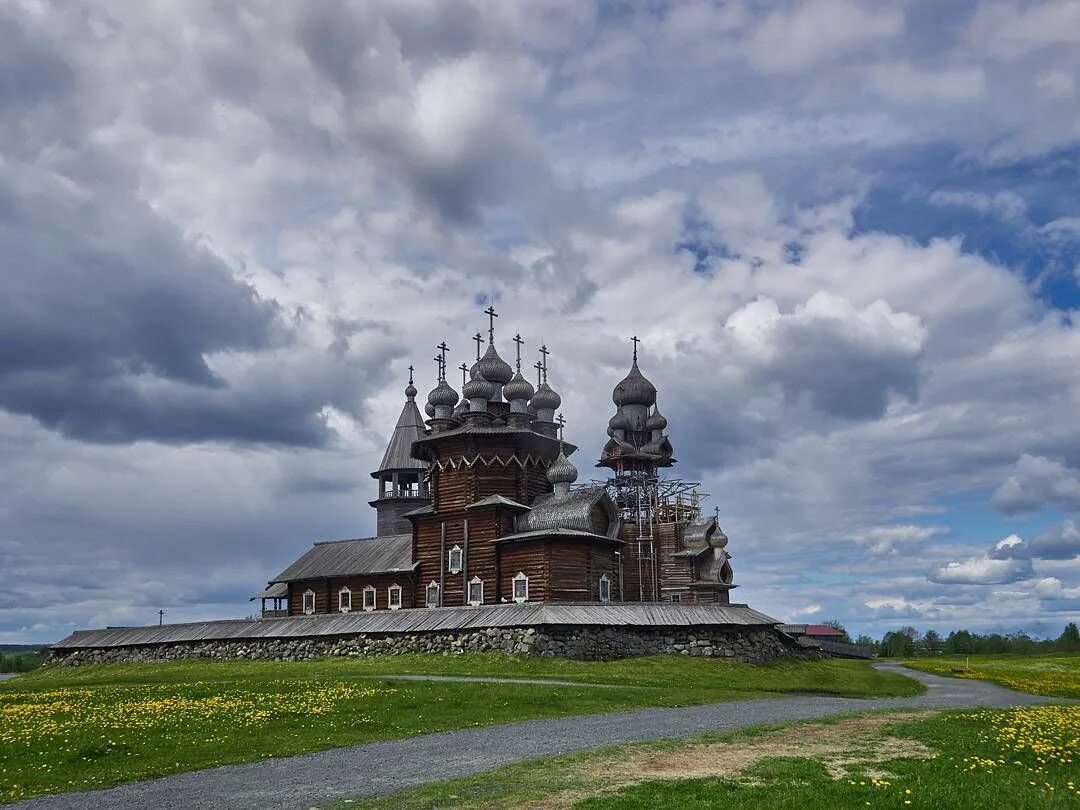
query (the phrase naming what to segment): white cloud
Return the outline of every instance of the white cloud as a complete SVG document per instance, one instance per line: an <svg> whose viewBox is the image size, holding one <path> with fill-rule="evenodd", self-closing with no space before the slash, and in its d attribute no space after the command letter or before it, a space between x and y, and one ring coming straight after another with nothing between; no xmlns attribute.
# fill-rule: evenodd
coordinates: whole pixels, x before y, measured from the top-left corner
<svg viewBox="0 0 1080 810"><path fill-rule="evenodd" d="M996 507L1009 514L1033 510L1052 505L1067 509L1080 509L1080 473L1057 460L1025 453L1016 461L1012 472L993 494L992 500Z"/></svg>
<svg viewBox="0 0 1080 810"><path fill-rule="evenodd" d="M996 543L984 556L950 562L934 571L928 578L933 582L944 584L978 585L1011 583L1030 578L1034 574L1027 546L1021 538L1014 534Z"/></svg>
<svg viewBox="0 0 1080 810"><path fill-rule="evenodd" d="M1080 529L1073 520L1066 520L1061 523L1050 527L1032 540L1031 545L1032 556L1038 559L1047 560L1068 560L1080 557Z"/></svg>
<svg viewBox="0 0 1080 810"><path fill-rule="evenodd" d="M951 191L937 190L928 197L930 203L939 206L969 209L984 215L992 215L1009 221L1023 221L1027 214L1027 204L1023 199L1013 192L999 192L992 195L973 191Z"/></svg>

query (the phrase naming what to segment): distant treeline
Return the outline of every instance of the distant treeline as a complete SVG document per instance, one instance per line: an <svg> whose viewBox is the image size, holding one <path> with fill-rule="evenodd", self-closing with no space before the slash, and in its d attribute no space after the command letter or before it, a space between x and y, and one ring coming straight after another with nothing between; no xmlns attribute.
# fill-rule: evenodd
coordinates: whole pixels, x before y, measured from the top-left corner
<svg viewBox="0 0 1080 810"><path fill-rule="evenodd" d="M0 673L19 673L31 671L41 665L44 653L39 648L35 651L11 652L0 652Z"/></svg>
<svg viewBox="0 0 1080 810"><path fill-rule="evenodd" d="M888 633L879 641L867 635L861 635L855 640L856 644L870 648L878 655L890 657L905 657L943 655L994 654L1010 653L1019 654L1035 654L1080 651L1080 631L1076 623L1070 622L1057 639L1036 639L1022 632L1003 634L994 633L985 635L963 630L953 631L943 638L937 631L930 629L921 634L913 627L906 627Z"/></svg>

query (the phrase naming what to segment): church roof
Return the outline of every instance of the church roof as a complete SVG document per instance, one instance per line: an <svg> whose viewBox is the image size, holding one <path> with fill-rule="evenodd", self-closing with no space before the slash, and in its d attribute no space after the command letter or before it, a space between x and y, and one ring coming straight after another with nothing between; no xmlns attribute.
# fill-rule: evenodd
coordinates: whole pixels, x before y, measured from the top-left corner
<svg viewBox="0 0 1080 810"><path fill-rule="evenodd" d="M501 506L524 511L528 511L530 507L499 494L494 494L481 499L469 504L465 508L466 510L490 506Z"/></svg>
<svg viewBox="0 0 1080 810"><path fill-rule="evenodd" d="M295 562L270 581L272 583L332 577L411 571L415 565L412 558L412 538L410 534L370 538L318 542Z"/></svg>
<svg viewBox="0 0 1080 810"><path fill-rule="evenodd" d="M530 511L517 516L514 529L519 533L541 530L552 532L556 530L574 530L591 534L610 535L613 528L617 528L615 509L603 486L580 488L560 497L553 493L539 496L534 502ZM597 523L593 508L600 504L604 512L602 526Z"/></svg>
<svg viewBox="0 0 1080 810"><path fill-rule="evenodd" d="M425 435L425 429L421 415L413 397L409 397L403 407L381 462L377 470L372 473L373 478L383 472L401 470L423 470L428 467L423 461L413 458L411 452L413 442Z"/></svg>
<svg viewBox="0 0 1080 810"><path fill-rule="evenodd" d="M262 599L285 598L288 594L288 587L286 583L282 582L269 583L266 588L258 593L249 600Z"/></svg>

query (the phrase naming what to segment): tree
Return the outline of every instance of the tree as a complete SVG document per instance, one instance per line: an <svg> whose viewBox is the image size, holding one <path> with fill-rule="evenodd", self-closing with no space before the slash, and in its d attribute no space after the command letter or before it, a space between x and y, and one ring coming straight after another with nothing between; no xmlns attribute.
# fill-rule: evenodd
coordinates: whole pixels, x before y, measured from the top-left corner
<svg viewBox="0 0 1080 810"><path fill-rule="evenodd" d="M972 654L975 650L975 640L970 632L966 630L959 630L950 632L945 642L945 652L952 654Z"/></svg>
<svg viewBox="0 0 1080 810"><path fill-rule="evenodd" d="M944 648L944 643L938 633L931 629L926 631L921 641L921 646L923 654L932 656L941 654Z"/></svg>
<svg viewBox="0 0 1080 810"><path fill-rule="evenodd" d="M1068 647L1075 647L1080 646L1080 629L1075 622L1070 622L1065 627L1059 639L1060 643Z"/></svg>
<svg viewBox="0 0 1080 810"><path fill-rule="evenodd" d="M880 654L889 657L909 657L913 655L915 647L914 642L910 635L902 631L891 631L886 634L882 641Z"/></svg>

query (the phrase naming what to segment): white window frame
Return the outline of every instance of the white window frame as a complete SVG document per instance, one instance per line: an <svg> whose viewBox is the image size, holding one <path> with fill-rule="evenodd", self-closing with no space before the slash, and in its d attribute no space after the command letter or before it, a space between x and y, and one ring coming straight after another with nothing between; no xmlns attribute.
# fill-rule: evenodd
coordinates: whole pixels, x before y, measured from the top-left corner
<svg viewBox="0 0 1080 810"><path fill-rule="evenodd" d="M462 548L455 544L448 552L447 568L449 573L456 574L462 572L464 560ZM455 562L455 555L456 557L456 565Z"/></svg>
<svg viewBox="0 0 1080 810"><path fill-rule="evenodd" d="M352 592L350 588L346 586L342 586L339 590L338 594L339 598L339 612L344 613L351 612L352 606Z"/></svg>
<svg viewBox="0 0 1080 810"><path fill-rule="evenodd" d="M599 601L603 603L607 603L611 601L611 581L607 574L600 575L598 586L598 591Z"/></svg>
<svg viewBox="0 0 1080 810"><path fill-rule="evenodd" d="M439 583L433 580L425 588L425 605L430 608L439 607L440 593ZM432 591L433 587L435 592L435 597L433 601L432 597Z"/></svg>
<svg viewBox="0 0 1080 810"><path fill-rule="evenodd" d="M316 611L317 604L316 601L316 593L311 589L307 589L303 595L303 600L302 604L303 608L303 613L306 615L313 615ZM310 598L310 608L308 604L309 596Z"/></svg>
<svg viewBox="0 0 1080 810"><path fill-rule="evenodd" d="M376 588L370 585L363 588L363 611L375 611L377 604L377 599ZM371 604L368 604L369 593Z"/></svg>
<svg viewBox="0 0 1080 810"><path fill-rule="evenodd" d="M512 584L512 595L513 601L518 603L527 602L529 598L529 577L520 571L513 577ZM518 595L518 582L522 582L524 586L524 594L521 596Z"/></svg>
<svg viewBox="0 0 1080 810"><path fill-rule="evenodd" d="M403 597L403 590L401 586L396 583L388 587L388 606L390 610L396 610L401 608ZM397 602L395 605L393 596L396 590L397 596Z"/></svg>
<svg viewBox="0 0 1080 810"><path fill-rule="evenodd" d="M475 576L469 580L467 593L468 599L468 605L477 606L484 604L484 581L477 576ZM474 601L472 591L474 585L479 585L479 599Z"/></svg>

